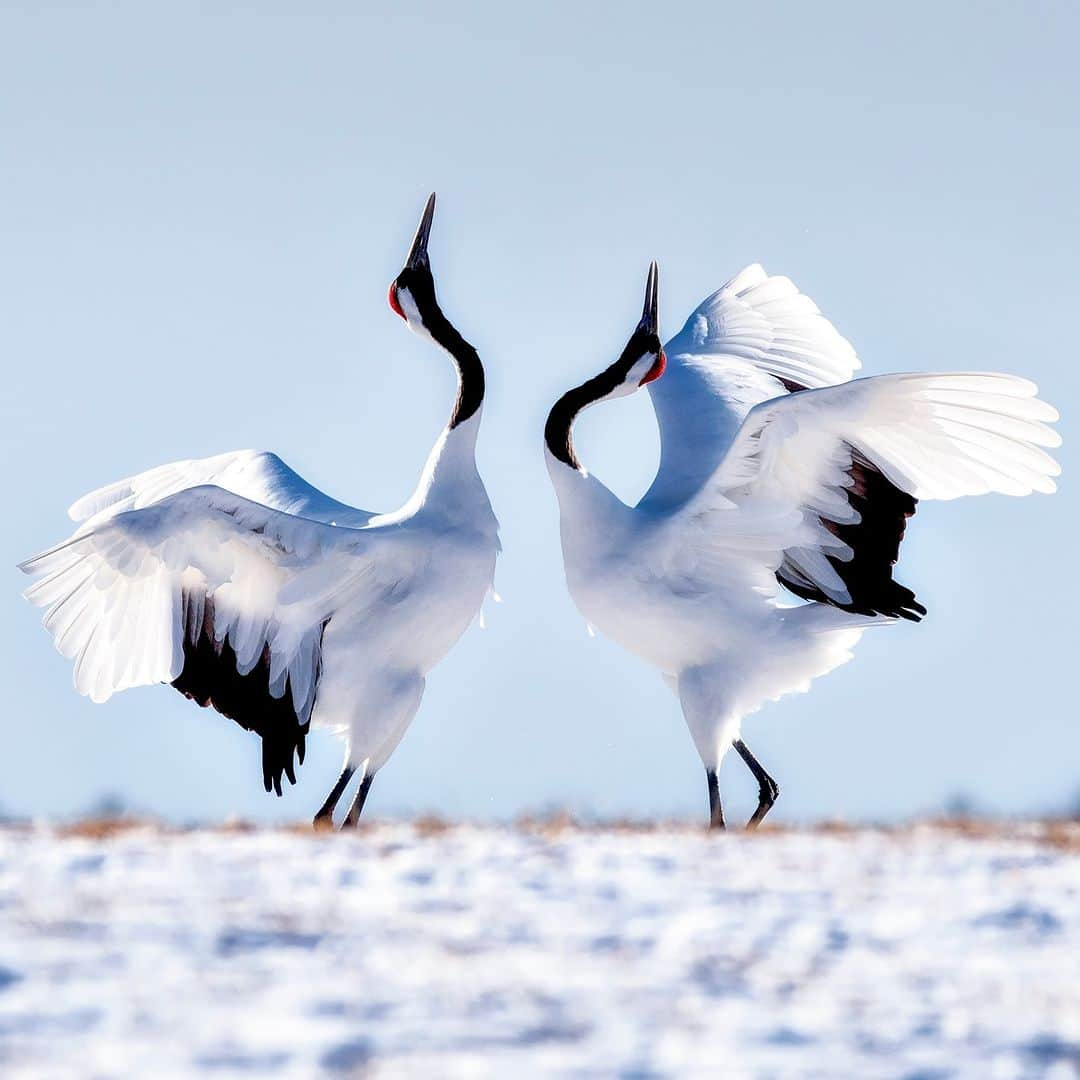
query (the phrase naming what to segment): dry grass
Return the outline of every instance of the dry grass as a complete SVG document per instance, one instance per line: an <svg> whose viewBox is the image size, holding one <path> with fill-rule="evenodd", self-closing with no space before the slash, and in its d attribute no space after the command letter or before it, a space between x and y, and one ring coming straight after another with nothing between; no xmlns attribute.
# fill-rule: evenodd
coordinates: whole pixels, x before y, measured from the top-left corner
<svg viewBox="0 0 1080 1080"><path fill-rule="evenodd" d="M1080 852L1080 821L1071 819L1049 819L1025 821L999 821L965 818L942 818L917 822L907 828L925 828L962 836L968 839L1030 839L1042 844L1065 851Z"/></svg>
<svg viewBox="0 0 1080 1080"><path fill-rule="evenodd" d="M761 842L781 836L809 835L852 838L861 833L872 832L902 840L929 833L946 834L974 842L989 840L1033 843L1064 852L1080 854L1080 821L1069 819L1000 820L977 818L927 818L889 826L863 825L831 820L805 826L766 824L755 833L747 835L736 827L716 837L744 836ZM598 822L581 820L565 810L542 816L525 816L505 827L550 840L573 834L647 835L654 834L702 835L705 831L700 823L683 820L643 821L623 818ZM54 824L44 823L56 836L65 839L109 840L138 830L148 830L165 835L179 835L199 831L244 835L257 831L261 827L243 820L231 820L217 825L197 827L174 826L151 819L123 816L89 818ZM440 837L460 827L500 828L452 821L428 813L409 823L418 839ZM275 827L276 831L303 836L322 836L328 830L314 830L305 822ZM401 826L401 822L368 820L362 824L359 834L373 836L388 828ZM0 829L22 832L39 826L25 823L4 823Z"/></svg>
<svg viewBox="0 0 1080 1080"><path fill-rule="evenodd" d="M123 834L142 829L151 829L155 831L176 831L160 823L124 817L102 817L85 819L57 825L54 830L57 836L64 838L76 838L98 840L110 839Z"/></svg>

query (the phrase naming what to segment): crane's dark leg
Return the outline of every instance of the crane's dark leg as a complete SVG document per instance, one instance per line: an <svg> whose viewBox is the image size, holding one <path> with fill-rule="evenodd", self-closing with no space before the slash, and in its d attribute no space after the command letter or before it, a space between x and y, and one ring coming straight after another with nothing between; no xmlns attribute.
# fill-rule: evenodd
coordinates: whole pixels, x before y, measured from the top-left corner
<svg viewBox="0 0 1080 1080"><path fill-rule="evenodd" d="M343 823L342 828L357 827L374 776L374 772L364 777L353 800L351 807Z"/></svg>
<svg viewBox="0 0 1080 1080"><path fill-rule="evenodd" d="M313 819L313 827L317 829L327 829L332 828L334 811L344 791L355 773L355 767L346 765L326 800Z"/></svg>
<svg viewBox="0 0 1080 1080"><path fill-rule="evenodd" d="M718 776L715 770L707 770L710 811L710 829L721 830L726 829L720 798Z"/></svg>
<svg viewBox="0 0 1080 1080"><path fill-rule="evenodd" d="M754 757L745 743L740 740L734 740L733 745L753 774L759 785L759 802L756 810L746 826L748 830L755 829L760 823L772 807L779 795L779 786Z"/></svg>

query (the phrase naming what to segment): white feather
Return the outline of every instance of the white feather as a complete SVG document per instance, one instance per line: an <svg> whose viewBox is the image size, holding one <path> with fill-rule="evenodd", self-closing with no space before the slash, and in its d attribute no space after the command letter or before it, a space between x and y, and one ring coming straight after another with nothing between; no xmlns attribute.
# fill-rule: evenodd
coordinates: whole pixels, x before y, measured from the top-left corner
<svg viewBox="0 0 1080 1080"><path fill-rule="evenodd" d="M831 605L868 606L852 597L843 568L857 553L836 531L864 520L851 488L874 467L901 491L920 499L949 499L993 491L1013 495L1052 491L1059 466L1047 451L1061 442L1049 424L1058 416L1026 379L991 373L905 374L848 381L860 365L853 349L787 278L770 277L757 265L748 267L699 306L667 346L667 373L649 386L661 432L661 461L655 481L637 507L627 507L585 470L573 468L549 452L546 461L560 505L563 554L570 593L586 621L659 670L677 695L705 767L715 770L746 715L783 694L806 690L812 680L846 661L864 628L891 621L883 616L854 614ZM785 581L830 600L786 607L776 574ZM918 615L918 603L883 598L905 615ZM808 389L790 394L782 379ZM872 557L888 559L887 546ZM889 565L872 568L888 577Z"/></svg>
<svg viewBox="0 0 1080 1080"><path fill-rule="evenodd" d="M820 313L817 306L785 277L769 277L758 264L747 267L698 306L679 333L664 346L668 359L667 374L648 385L660 428L662 451L660 470L641 505L657 508L677 506L694 496L715 469L750 407L785 392L783 380L810 388L847 381L861 365L853 348Z"/></svg>
<svg viewBox="0 0 1080 1080"><path fill-rule="evenodd" d="M71 514L83 522L72 538L23 564L22 569L37 578L24 595L45 610L44 623L60 651L74 661L75 688L99 702L129 687L174 681L183 669L185 634L194 643L203 627L206 597L214 599L214 641L233 647L239 674L249 673L268 651L270 693L280 698L288 687L297 717L349 734L352 752L380 765L401 736L405 700L418 704L417 686L472 620L492 582L498 528L473 463L478 416L439 440L417 491L402 512L378 518L323 496L272 455L246 451L161 467L104 488L74 503ZM389 695L381 685L390 675L399 689ZM381 692L386 716L372 703ZM319 714L312 716L318 682ZM240 488L266 503L237 493Z"/></svg>

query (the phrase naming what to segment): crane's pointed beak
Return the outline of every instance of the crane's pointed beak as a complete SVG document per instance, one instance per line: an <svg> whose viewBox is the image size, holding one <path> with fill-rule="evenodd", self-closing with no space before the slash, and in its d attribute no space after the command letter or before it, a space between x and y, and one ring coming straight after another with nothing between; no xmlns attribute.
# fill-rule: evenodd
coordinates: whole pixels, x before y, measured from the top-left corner
<svg viewBox="0 0 1080 1080"><path fill-rule="evenodd" d="M433 191L427 201L405 263L405 268L415 268L425 265L428 261L427 247L435 206L436 196Z"/></svg>
<svg viewBox="0 0 1080 1080"><path fill-rule="evenodd" d="M647 283L643 313L636 334L645 335L648 341L656 343L655 350L656 360L638 385L643 386L661 377L666 369L667 359L663 348L659 340L658 325L658 268L655 261L651 263Z"/></svg>
<svg viewBox="0 0 1080 1080"><path fill-rule="evenodd" d="M647 282L643 312L639 327L640 331L658 336L658 266L654 260L650 266Z"/></svg>

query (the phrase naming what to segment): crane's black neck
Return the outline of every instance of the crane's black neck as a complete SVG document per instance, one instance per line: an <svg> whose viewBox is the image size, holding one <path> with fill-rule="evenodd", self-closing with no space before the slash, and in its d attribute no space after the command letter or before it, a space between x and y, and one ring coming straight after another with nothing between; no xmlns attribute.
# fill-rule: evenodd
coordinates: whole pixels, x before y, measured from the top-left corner
<svg viewBox="0 0 1080 1080"><path fill-rule="evenodd" d="M661 346L655 332L644 331L639 327L632 336L617 361L599 374L561 396L550 411L545 427L545 443L554 457L575 470L581 471L582 467L575 454L572 439L572 426L578 414L586 407L606 397L624 384L634 365L646 354L660 354Z"/></svg>
<svg viewBox="0 0 1080 1080"><path fill-rule="evenodd" d="M575 470L582 471L574 450L572 436L572 426L579 413L586 407L601 399L621 385L624 375L615 375L612 367L564 394L552 407L545 426L545 443L554 457Z"/></svg>
<svg viewBox="0 0 1080 1080"><path fill-rule="evenodd" d="M458 392L448 425L452 429L475 414L482 404L485 391L485 376L483 367L476 349L468 343L443 314L436 299L434 281L426 256L420 263L405 268L395 281L399 290L407 290L415 304L422 323L434 342L444 349L452 358L457 368L459 379Z"/></svg>
<svg viewBox="0 0 1080 1080"><path fill-rule="evenodd" d="M450 355L456 365L458 373L458 391L448 426L452 429L475 414L482 404L485 392L485 374L478 352L450 323L436 306L432 312L422 312L424 323L434 341Z"/></svg>

